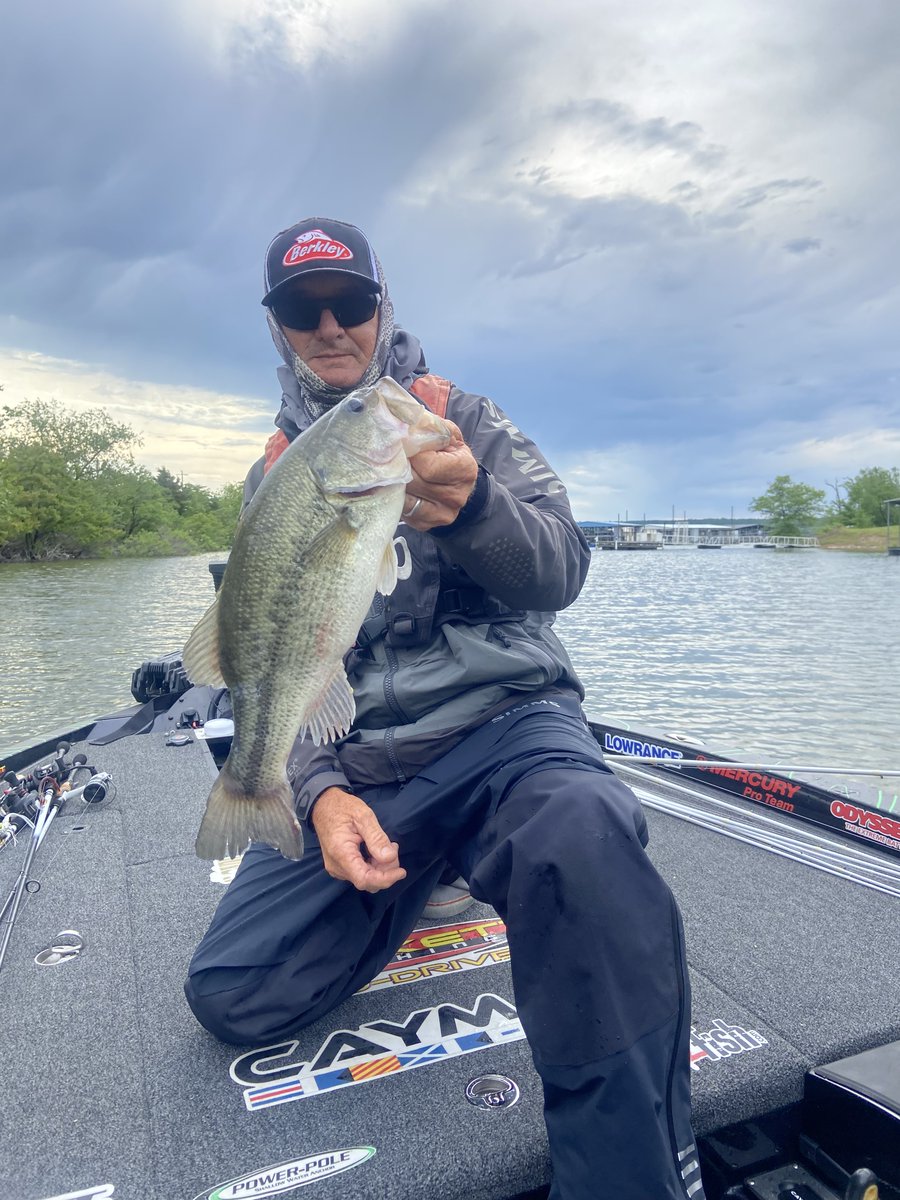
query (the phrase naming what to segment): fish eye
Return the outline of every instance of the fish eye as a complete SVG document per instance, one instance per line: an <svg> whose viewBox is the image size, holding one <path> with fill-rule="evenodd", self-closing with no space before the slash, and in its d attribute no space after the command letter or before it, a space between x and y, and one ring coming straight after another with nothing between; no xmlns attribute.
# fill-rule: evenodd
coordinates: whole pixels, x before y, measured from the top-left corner
<svg viewBox="0 0 900 1200"><path fill-rule="evenodd" d="M347 407L348 411L355 413L359 413L362 412L365 406L362 400L358 398L353 398L348 400Z"/></svg>

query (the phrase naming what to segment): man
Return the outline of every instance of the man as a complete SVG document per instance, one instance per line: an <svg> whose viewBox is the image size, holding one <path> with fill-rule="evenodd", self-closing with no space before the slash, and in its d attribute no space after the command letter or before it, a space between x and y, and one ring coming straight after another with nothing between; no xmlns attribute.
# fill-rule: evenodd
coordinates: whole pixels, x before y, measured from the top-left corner
<svg viewBox="0 0 900 1200"><path fill-rule="evenodd" d="M284 360L278 429L247 479L247 498L286 444L353 388L388 374L455 425L448 448L416 454L396 542L402 577L390 598L377 595L346 663L358 710L353 728L335 747L298 739L289 766L299 816L309 830L304 858L290 862L268 846L251 845L192 962L185 992L198 1019L219 1038L239 1044L279 1040L326 1013L378 973L411 930L447 867L467 880L475 898L493 905L507 925L517 1008L543 1085L555 1200L703 1198L690 1124L689 993L680 918L674 899L645 854L646 827L637 799L607 768L580 711L583 690L552 628L553 613L575 601L591 558L560 482L534 445L487 399L465 393L429 372L417 339L397 327L381 266L360 229L328 218L301 221L275 238L267 251L264 299L273 340Z"/></svg>

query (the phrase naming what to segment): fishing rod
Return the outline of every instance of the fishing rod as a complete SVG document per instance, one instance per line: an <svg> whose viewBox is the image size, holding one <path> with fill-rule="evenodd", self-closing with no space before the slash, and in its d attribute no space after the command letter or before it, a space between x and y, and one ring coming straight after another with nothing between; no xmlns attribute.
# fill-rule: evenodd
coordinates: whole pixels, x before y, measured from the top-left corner
<svg viewBox="0 0 900 1200"><path fill-rule="evenodd" d="M781 824L787 817L791 823L809 823L887 856L900 856L900 811L896 811L900 796L871 785L867 795L848 795L844 786L832 791L823 781L815 783L803 778L792 778L792 771L799 769L810 771L814 768L753 768L718 757L683 759L672 756L681 751L676 743L659 739L636 744L632 738L611 731L612 727L589 723L610 767L626 776L634 773L675 788L675 779L680 775L701 786L732 795L739 801L772 814L777 813ZM679 770L659 770L660 765ZM844 768L831 767L834 772Z"/></svg>
<svg viewBox="0 0 900 1200"><path fill-rule="evenodd" d="M806 842L819 845L840 854L871 865L872 871L883 870L891 874L900 869L891 859L880 858L876 859L869 855L870 844L849 841L838 844L831 838L804 827L787 828L782 817L771 816L768 809L763 811L731 802L705 789L701 791L687 783L666 779L664 786L667 791L682 794L701 802L711 808L734 814L736 819L772 829L772 836L782 836L788 838L801 838ZM631 766L622 766L623 771L652 783L659 783L658 776ZM841 833L828 826L820 826L834 833Z"/></svg>
<svg viewBox="0 0 900 1200"><path fill-rule="evenodd" d="M705 829L764 850L777 856L791 860L864 887L900 898L900 878L895 887L891 882L871 877L843 864L839 859L831 862L818 858L801 839L785 839L782 843L738 822L718 822L701 809L692 807L676 801L668 801L642 788L634 788L635 793L641 801L649 807Z"/></svg>
<svg viewBox="0 0 900 1200"><path fill-rule="evenodd" d="M667 756L653 757L637 754L623 754L606 751L603 756L613 762L634 762L649 766L662 766L672 768L688 767L703 768L721 768L760 771L788 775L798 773L810 773L900 778L900 769L885 769L814 765L774 764L762 764L754 762L736 762L729 760L703 758L699 759L679 758Z"/></svg>
<svg viewBox="0 0 900 1200"><path fill-rule="evenodd" d="M721 809L722 813L700 809L712 824L728 829L752 829L758 838L774 845L802 847L811 857L848 865L861 873L895 882L900 886L900 865L888 859L866 855L863 851L850 844L838 844L809 830L788 831L777 821L750 811L745 811L716 798L708 797L685 788L687 794L714 809ZM676 805L681 801L656 796L661 800ZM724 815L730 812L738 815L734 816ZM652 799L656 794L647 792Z"/></svg>
<svg viewBox="0 0 900 1200"><path fill-rule="evenodd" d="M69 743L60 743L59 756L53 763L36 768L22 781L16 776L10 781L11 771L4 776L6 787L3 796L4 806L8 810L3 819L3 838L0 847L15 839L14 819L30 827L31 833L22 866L10 892L0 911L0 920L6 920L0 944L0 969L3 964L23 895L31 882L33 891L40 887L29 875L35 855L53 819L69 799L82 798L85 807L98 803L106 797L111 778L108 773L98 772L87 766L86 756L78 755L71 765L66 762L64 756L69 747ZM79 787L67 787L65 780L77 770L88 770L91 778ZM37 791L24 791L28 782L38 782Z"/></svg>
<svg viewBox="0 0 900 1200"><path fill-rule="evenodd" d="M59 790L48 786L39 800L37 818L33 824L31 836L20 873L1 912L4 916L9 908L9 914L0 944L0 969L2 967L23 893L28 882L29 873L34 856L52 819L61 808L63 803Z"/></svg>
<svg viewBox="0 0 900 1200"><path fill-rule="evenodd" d="M741 807L720 797L696 790L689 785L666 780L666 791L676 793L676 798L672 799L633 785L635 793L647 806L721 834L725 835L871 888L900 896L900 865L885 857L868 854L855 843L840 843L804 827L786 828L782 820L754 810ZM651 783L657 782L659 776L631 767L623 767L627 772ZM695 807L678 799L678 793L706 807Z"/></svg>

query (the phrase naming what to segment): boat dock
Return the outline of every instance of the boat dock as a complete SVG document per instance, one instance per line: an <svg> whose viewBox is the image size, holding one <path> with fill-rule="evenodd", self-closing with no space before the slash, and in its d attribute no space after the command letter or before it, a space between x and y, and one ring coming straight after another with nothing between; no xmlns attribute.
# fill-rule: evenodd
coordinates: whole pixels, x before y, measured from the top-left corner
<svg viewBox="0 0 900 1200"><path fill-rule="evenodd" d="M711 550L726 547L749 547L765 549L815 549L820 545L816 536L774 535L767 532L763 524L757 521L709 521L701 522L676 521L672 522L637 521L625 522L579 522L591 546L600 550L698 549Z"/></svg>

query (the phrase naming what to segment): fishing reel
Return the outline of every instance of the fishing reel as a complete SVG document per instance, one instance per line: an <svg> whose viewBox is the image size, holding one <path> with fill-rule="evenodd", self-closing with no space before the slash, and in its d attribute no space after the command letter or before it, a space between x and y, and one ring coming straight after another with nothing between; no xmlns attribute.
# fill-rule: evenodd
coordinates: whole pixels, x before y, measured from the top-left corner
<svg viewBox="0 0 900 1200"><path fill-rule="evenodd" d="M6 825L16 830L23 827L26 822L20 819L26 815L29 820L33 819L39 797L38 791L29 785L29 780L11 770L4 773L0 780L0 813L7 815L12 819Z"/></svg>
<svg viewBox="0 0 900 1200"><path fill-rule="evenodd" d="M106 799L109 789L109 776L101 774L88 764L87 756L83 753L75 754L69 762L66 757L72 744L62 740L57 747L55 757L34 766L21 774L11 770L4 773L0 779L0 814L5 813L11 816L10 824L16 829L34 821L43 800L50 793L52 802L61 808L67 796L76 791L86 804L99 805Z"/></svg>

